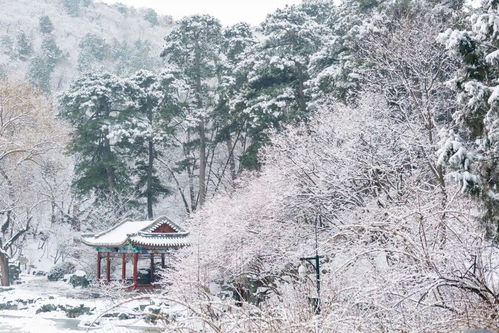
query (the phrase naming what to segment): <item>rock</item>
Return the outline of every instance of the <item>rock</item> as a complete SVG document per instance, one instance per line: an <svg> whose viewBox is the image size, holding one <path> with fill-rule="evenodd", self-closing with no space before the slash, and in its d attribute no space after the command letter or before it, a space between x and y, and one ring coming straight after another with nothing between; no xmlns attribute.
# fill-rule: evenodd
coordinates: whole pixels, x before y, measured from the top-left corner
<svg viewBox="0 0 499 333"><path fill-rule="evenodd" d="M62 279L65 275L74 273L76 269L74 265L70 262L67 262L56 265L52 268L47 276L48 280L53 281L57 281Z"/></svg>

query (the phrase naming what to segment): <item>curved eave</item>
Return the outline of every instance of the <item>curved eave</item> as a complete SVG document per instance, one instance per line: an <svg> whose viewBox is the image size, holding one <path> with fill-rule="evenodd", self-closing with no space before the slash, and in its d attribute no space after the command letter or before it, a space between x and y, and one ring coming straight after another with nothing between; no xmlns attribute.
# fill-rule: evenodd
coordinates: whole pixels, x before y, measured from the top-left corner
<svg viewBox="0 0 499 333"><path fill-rule="evenodd" d="M82 237L81 240L83 244L94 247L120 247L126 244L126 242L116 243L102 243L95 241L87 239L84 237Z"/></svg>
<svg viewBox="0 0 499 333"><path fill-rule="evenodd" d="M176 234L164 234L160 235L154 234L140 234L134 235L129 237L129 242L134 245L161 248L165 248L182 247L190 245L190 243L187 237L188 233L185 233L180 235Z"/></svg>

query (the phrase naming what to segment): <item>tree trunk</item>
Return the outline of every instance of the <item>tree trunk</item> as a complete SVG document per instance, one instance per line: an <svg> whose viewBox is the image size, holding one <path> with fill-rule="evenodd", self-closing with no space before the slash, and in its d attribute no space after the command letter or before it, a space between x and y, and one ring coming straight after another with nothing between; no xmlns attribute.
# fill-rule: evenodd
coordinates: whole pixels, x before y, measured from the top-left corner
<svg viewBox="0 0 499 333"><path fill-rule="evenodd" d="M205 201L206 189L206 148L205 127L204 120L202 120L200 125L199 134L200 141L199 152L200 157L199 168L199 206L202 207Z"/></svg>
<svg viewBox="0 0 499 333"><path fill-rule="evenodd" d="M110 141L107 137L108 133L108 130L105 130L104 134L105 136L103 150L104 148L104 159L106 162L107 167L105 167L109 193L114 193L115 189L114 172L114 171L113 167L108 164L111 159L112 154L111 149Z"/></svg>
<svg viewBox="0 0 499 333"><path fill-rule="evenodd" d="M8 286L10 285L9 280L9 260L7 256L3 253L0 252L0 265L1 281L1 285L4 286Z"/></svg>
<svg viewBox="0 0 499 333"><path fill-rule="evenodd" d="M152 183L152 179L153 167L154 157L153 144L152 139L150 139L148 145L148 155L149 161L148 159L147 178L147 213L148 219L152 219L153 217L153 202Z"/></svg>
<svg viewBox="0 0 499 333"><path fill-rule="evenodd" d="M236 178L236 167L233 150L233 142L231 137L229 134L229 137L226 141L227 148L229 156L229 164L231 179L231 185L234 186L234 181Z"/></svg>

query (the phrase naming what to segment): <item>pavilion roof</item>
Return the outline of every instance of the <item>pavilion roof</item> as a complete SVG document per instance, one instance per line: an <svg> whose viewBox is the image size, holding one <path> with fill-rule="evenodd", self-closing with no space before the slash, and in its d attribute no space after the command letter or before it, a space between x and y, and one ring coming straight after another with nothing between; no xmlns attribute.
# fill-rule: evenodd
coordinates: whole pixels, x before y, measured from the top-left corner
<svg viewBox="0 0 499 333"><path fill-rule="evenodd" d="M119 223L107 230L96 234L87 234L82 236L82 242L87 245L91 246L114 247L120 247L128 244L153 247L178 247L188 245L188 233L181 227L167 218L163 216L151 221L124 221ZM175 232L153 232L159 227L166 223Z"/></svg>

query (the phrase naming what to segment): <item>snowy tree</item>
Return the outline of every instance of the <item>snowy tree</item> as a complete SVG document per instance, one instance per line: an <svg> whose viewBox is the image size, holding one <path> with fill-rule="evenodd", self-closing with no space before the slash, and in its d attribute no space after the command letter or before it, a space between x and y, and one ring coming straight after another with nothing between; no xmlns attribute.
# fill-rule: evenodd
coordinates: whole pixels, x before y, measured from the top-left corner
<svg viewBox="0 0 499 333"><path fill-rule="evenodd" d="M63 57L62 52L57 45L52 37L47 37L42 42L40 54L32 59L28 68L27 79L33 85L47 92L50 92L51 86L51 75L56 65Z"/></svg>
<svg viewBox="0 0 499 333"><path fill-rule="evenodd" d="M245 175L234 194L217 196L191 217L192 246L179 252L177 267L167 279L170 298L191 314L181 324L196 325L196 320L204 320L215 331L314 331L318 324L326 331L411 331L420 329L452 332L469 327L485 327L497 330L497 322L491 319L498 307L494 304L499 281L492 277L498 265L493 259L497 249L484 239L469 213L475 207L457 187L452 189L454 195L443 210L438 200L440 190L433 185L433 177L427 169L413 167L419 158L407 137L405 125L398 122L380 96L365 94L356 109L336 104L331 110L322 110L314 115L307 125L289 127L280 134L272 137L272 145L266 149L261 174ZM321 216L317 246L322 258L321 296L322 310L318 315L307 304L307 293L297 275L300 258L309 255L315 248L313 219ZM447 223L453 226L446 243L441 242L439 232L444 210L449 215ZM480 309L471 318L466 316L470 308ZM175 321L168 328L177 328Z"/></svg>
<svg viewBox="0 0 499 333"><path fill-rule="evenodd" d="M216 90L217 83L217 74L220 64L220 47L222 40L222 30L219 21L209 15L198 15L182 19L171 33L165 37L165 46L161 55L171 64L176 66L179 70L180 78L189 85L194 95L195 104L188 111L186 120L191 123L187 132L187 137L196 135L199 162L197 166L198 172L198 198L194 200L201 206L205 201L207 185L207 159L208 155L207 146L209 138L206 133L209 129L209 119L217 102ZM193 142L191 137L186 147L188 151L186 155L190 155L191 146Z"/></svg>
<svg viewBox="0 0 499 333"><path fill-rule="evenodd" d="M110 134L113 126L119 124L122 119L126 119L136 106L131 96L138 88L127 80L120 79L112 74L104 73L100 74L88 74L77 80L72 84L68 91L63 94L60 99L61 109L60 116L71 124L75 129L69 148L73 154L77 154L75 188L81 193L93 193L98 197L112 196L123 191L129 190L131 185L130 172L127 161L122 159L119 153L120 146Z"/></svg>
<svg viewBox="0 0 499 333"><path fill-rule="evenodd" d="M40 31L44 34L51 34L54 28L52 22L49 17L45 15L46 16L41 16L39 20L39 27Z"/></svg>
<svg viewBox="0 0 499 333"><path fill-rule="evenodd" d="M139 195L146 198L147 212L147 216L150 220L154 217L153 210L153 205L159 197L164 196L170 193L170 189L162 183L158 177L155 166L155 161L158 156L158 145L164 145L168 138L168 127L164 125L160 118L159 111L163 103L163 97L161 77L159 77L150 72L144 71L139 71L130 79L137 89L131 93L136 105L135 112L125 119L113 126L111 126L109 135L117 142L121 143L122 149L127 151L126 155L131 157L132 162L134 166L133 176L137 178L136 185L136 190Z"/></svg>
<svg viewBox="0 0 499 333"><path fill-rule="evenodd" d="M91 33L87 33L82 39L79 44L80 49L81 49L78 60L78 69L82 72L87 72L92 70L96 64L100 63L109 56L110 51L110 47L103 38Z"/></svg>
<svg viewBox="0 0 499 333"><path fill-rule="evenodd" d="M17 35L16 39L16 43L14 51L18 59L22 60L26 60L32 55L33 51L32 41L29 38L23 31L20 31Z"/></svg>
<svg viewBox="0 0 499 333"><path fill-rule="evenodd" d="M74 16L78 16L80 12L80 0L61 0L62 5L69 15Z"/></svg>
<svg viewBox="0 0 499 333"><path fill-rule="evenodd" d="M237 69L242 74L238 74L247 78L246 84L240 90L239 95L232 99L231 103L241 119L240 122L244 122L251 141L244 154L241 158L242 165L246 168L258 168L257 154L260 148L267 140L266 130L274 128L279 129L283 124L303 119L307 116L307 104L309 97L306 93L305 83L309 80L307 69L311 55L319 49L321 44L321 37L324 33L324 26L320 24L324 15L312 16L318 13L322 13L321 9L315 12L308 7L324 6L326 11L331 6L324 4L315 5L307 4L279 9L268 16L261 26L261 30L264 36L258 44L247 50Z"/></svg>
<svg viewBox="0 0 499 333"><path fill-rule="evenodd" d="M2 53L11 57L14 55L14 43L12 39L8 35L4 35L0 37L0 45L2 49Z"/></svg>
<svg viewBox="0 0 499 333"><path fill-rule="evenodd" d="M110 46L110 56L116 64L116 72L123 76L129 76L140 70L153 70L160 67L160 60L157 55L153 51L153 45L148 41L139 39L133 43L113 41L112 46Z"/></svg>
<svg viewBox="0 0 499 333"><path fill-rule="evenodd" d="M215 110L214 117L215 126L219 129L216 139L219 142L224 142L227 148L228 158L220 176L216 189L220 185L228 166L230 173L230 181L232 185L236 177L236 156L237 152L236 148L240 143L245 141L244 135L245 129L244 122L241 118L238 111L231 102L239 93L243 88L246 82L247 78L244 72L237 70L237 66L243 61L246 54L253 45L257 44L251 28L247 23L240 23L225 29L222 50L226 60L222 62L221 71L217 74L221 83L219 91L219 104Z"/></svg>
<svg viewBox="0 0 499 333"><path fill-rule="evenodd" d="M469 16L469 30L448 30L442 34L442 39L450 50L460 59L460 71L455 79L459 93L458 98L459 108L453 115L456 125L456 132L455 139L449 138L445 147L448 161L458 163L450 163L459 171L455 174L459 180L468 182L472 193L478 194L483 206L483 214L482 218L489 231L490 236L498 239L499 223L499 193L498 189L499 179L499 140L498 136L499 124L499 3L495 1L483 1L473 14Z"/></svg>
<svg viewBox="0 0 499 333"><path fill-rule="evenodd" d="M0 117L2 126L0 128L0 173L1 177L0 186L5 194L0 201L0 215L2 219L0 235L0 269L2 285L8 285L8 261L22 252L21 241L26 238L26 233L37 222L33 220L34 211L40 206L43 201L36 189L37 175L40 171L39 167L52 151L60 148L59 143L64 143L64 133L59 123L54 119L49 102L41 95L34 93L28 85L1 81L0 86Z"/></svg>
<svg viewBox="0 0 499 333"><path fill-rule="evenodd" d="M152 9L147 9L144 15L144 19L149 22L152 26L156 26L160 23L158 21L158 17L156 11Z"/></svg>

